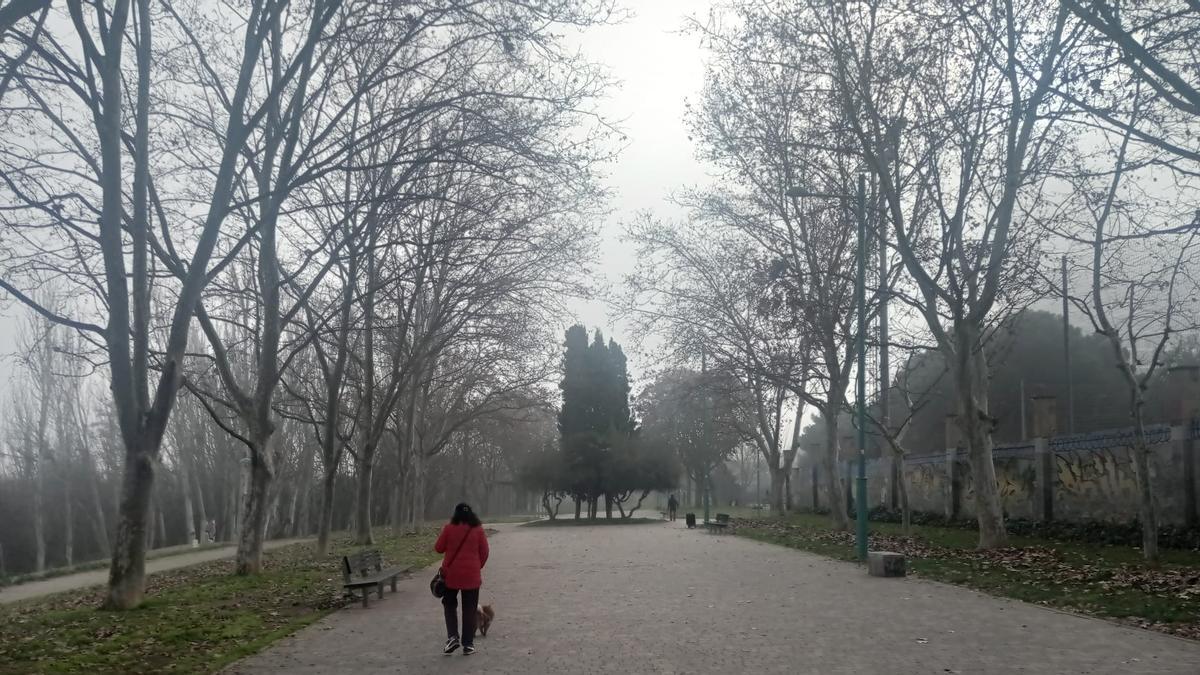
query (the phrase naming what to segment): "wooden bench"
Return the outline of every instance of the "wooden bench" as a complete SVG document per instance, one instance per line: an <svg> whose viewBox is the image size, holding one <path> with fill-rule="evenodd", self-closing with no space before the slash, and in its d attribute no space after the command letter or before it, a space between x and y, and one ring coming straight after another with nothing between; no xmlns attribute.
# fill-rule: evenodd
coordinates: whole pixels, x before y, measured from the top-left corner
<svg viewBox="0 0 1200 675"><path fill-rule="evenodd" d="M704 524L710 533L719 532L725 532L730 524L730 514L718 513L715 520L708 522Z"/></svg>
<svg viewBox="0 0 1200 675"><path fill-rule="evenodd" d="M398 576L409 571L407 567L403 568L399 567L384 569L382 556L379 550L364 550L342 558L344 585L347 595L353 600L355 596L354 589L360 590L363 608L367 608L371 586L376 588L380 599L384 598L384 582L390 582L391 591L395 594Z"/></svg>

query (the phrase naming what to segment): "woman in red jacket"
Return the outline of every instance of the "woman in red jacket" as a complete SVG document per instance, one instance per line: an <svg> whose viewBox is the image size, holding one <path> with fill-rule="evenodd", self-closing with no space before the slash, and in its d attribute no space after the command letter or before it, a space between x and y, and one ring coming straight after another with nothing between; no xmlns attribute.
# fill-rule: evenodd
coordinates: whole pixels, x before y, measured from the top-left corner
<svg viewBox="0 0 1200 675"><path fill-rule="evenodd" d="M449 655L462 646L466 655L475 653L473 642L476 626L477 611L481 581L481 571L489 557L489 546L480 520L468 504L461 503L456 506L450 523L444 526L435 544L435 551L444 555L442 567L446 590L442 598L448 637L443 651ZM458 595L461 591L462 597L462 632L461 643L458 627Z"/></svg>

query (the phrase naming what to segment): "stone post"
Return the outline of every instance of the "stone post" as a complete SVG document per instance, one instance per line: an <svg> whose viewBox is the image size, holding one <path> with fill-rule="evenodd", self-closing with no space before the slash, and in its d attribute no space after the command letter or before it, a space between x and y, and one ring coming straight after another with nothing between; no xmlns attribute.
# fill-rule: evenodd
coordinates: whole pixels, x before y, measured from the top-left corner
<svg viewBox="0 0 1200 675"><path fill-rule="evenodd" d="M1037 519L1044 522L1053 520L1054 487L1057 481L1057 463L1053 454L1050 450L1050 440L1057 434L1058 420L1057 401L1054 396L1040 395L1032 397L1034 458L1035 464L1034 508Z"/></svg>
<svg viewBox="0 0 1200 675"><path fill-rule="evenodd" d="M1200 520L1197 504L1197 472L1196 441L1193 430L1196 420L1200 418L1200 365L1175 366L1168 370L1168 381L1171 404L1171 425L1172 464L1182 477L1183 491L1184 524L1190 527L1197 525Z"/></svg>
<svg viewBox="0 0 1200 675"><path fill-rule="evenodd" d="M946 415L945 424L945 444L946 448L944 499L944 515L949 520L957 519L959 512L961 487L957 461L957 454L962 445L962 433L957 414Z"/></svg>

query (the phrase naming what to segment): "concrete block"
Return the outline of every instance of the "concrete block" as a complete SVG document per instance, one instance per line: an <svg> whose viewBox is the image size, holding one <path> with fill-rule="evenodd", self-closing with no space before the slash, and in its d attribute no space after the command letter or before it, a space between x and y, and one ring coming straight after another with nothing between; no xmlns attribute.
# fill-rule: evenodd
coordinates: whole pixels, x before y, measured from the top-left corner
<svg viewBox="0 0 1200 675"><path fill-rule="evenodd" d="M884 577L906 577L906 563L903 554L885 551L869 551L868 556L868 571L871 576Z"/></svg>

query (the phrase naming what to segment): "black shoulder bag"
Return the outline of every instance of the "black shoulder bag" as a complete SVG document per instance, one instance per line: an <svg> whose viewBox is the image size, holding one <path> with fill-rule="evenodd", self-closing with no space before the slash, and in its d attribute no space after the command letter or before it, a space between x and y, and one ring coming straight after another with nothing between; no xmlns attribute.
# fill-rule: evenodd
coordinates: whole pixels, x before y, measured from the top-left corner
<svg viewBox="0 0 1200 675"><path fill-rule="evenodd" d="M444 567L440 567L433 580L429 583L431 592L435 597L440 598L444 596L446 590L446 586L444 578ZM460 543L454 554L450 559L448 564L452 564L461 550L466 541L471 537L474 528L470 528Z"/></svg>

